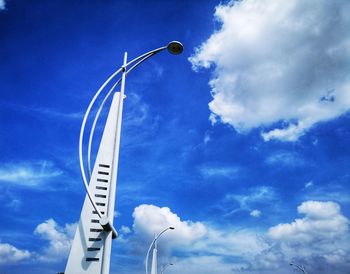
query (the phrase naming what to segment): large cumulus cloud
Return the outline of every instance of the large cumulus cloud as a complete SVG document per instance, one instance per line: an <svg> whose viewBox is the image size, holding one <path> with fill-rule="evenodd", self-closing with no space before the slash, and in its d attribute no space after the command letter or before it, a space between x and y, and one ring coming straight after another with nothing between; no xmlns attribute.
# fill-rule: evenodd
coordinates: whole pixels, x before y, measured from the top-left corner
<svg viewBox="0 0 350 274"><path fill-rule="evenodd" d="M196 51L190 59L194 69L216 67L210 83L213 100L208 104L212 113L210 118L213 122L220 121L230 125L243 134L253 128L263 127L262 135L265 140L276 139L284 141L295 141L316 123L332 119L348 111L350 107L350 78L349 74L350 62L350 2L345 0L316 0L306 1L292 0L288 1L280 0L275 1L263 0L246 0L242 1L233 1L226 5L219 5L215 12L215 18L222 25Z"/></svg>
<svg viewBox="0 0 350 274"><path fill-rule="evenodd" d="M166 270L169 274L181 272L185 274L202 273L211 273L215 271L222 273L239 273L243 272L248 274L277 272L284 274L290 273L289 263L293 261L304 264L308 267L312 266L319 273L333 273L342 274L350 265L350 260L349 256L350 248L349 220L342 214L339 204L333 202L305 201L298 208L298 213L305 215L289 223L283 223L270 227L266 232L250 229L244 229L219 227L209 223L197 221L183 220L169 208L143 204L135 208L133 215L134 219L133 229L135 234L129 238L136 237L143 246L142 258L154 235L169 226L173 226L177 229L168 232L163 235L159 249L160 261L164 263L171 261L176 265Z"/></svg>

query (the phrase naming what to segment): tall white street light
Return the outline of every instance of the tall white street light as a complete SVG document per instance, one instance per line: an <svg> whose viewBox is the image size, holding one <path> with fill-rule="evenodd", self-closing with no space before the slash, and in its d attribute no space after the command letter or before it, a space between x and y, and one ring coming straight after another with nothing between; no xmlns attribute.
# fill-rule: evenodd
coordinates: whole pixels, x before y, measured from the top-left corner
<svg viewBox="0 0 350 274"><path fill-rule="evenodd" d="M145 265L146 274L148 274L148 267L149 255L152 248L154 246L152 257L152 263L151 270L151 274L157 274L157 241L160 236L168 230L174 230L175 228L170 226L166 228L156 235L154 239L151 243L149 248L147 252L146 258Z"/></svg>
<svg viewBox="0 0 350 274"><path fill-rule="evenodd" d="M159 274L163 274L166 268L175 264L171 263L169 263L164 265L163 266L161 270L161 273Z"/></svg>
<svg viewBox="0 0 350 274"><path fill-rule="evenodd" d="M304 266L303 265L299 265L294 263L290 263L290 265L297 269L298 269L304 273L302 274L307 274L307 273Z"/></svg>
<svg viewBox="0 0 350 274"><path fill-rule="evenodd" d="M117 233L113 225L117 176L121 127L123 104L125 98L125 86L126 76L135 68L149 58L162 51L167 49L171 54L179 54L183 51L183 47L180 42L174 41L167 45L148 52L128 62L127 59L127 53L125 51L123 65L106 80L95 94L90 103L84 116L81 128L79 140L79 157L81 174L86 192L86 195L78 226L75 234L65 270L65 274L109 274L110 260L112 240L117 237ZM94 133L97 122L105 103L112 93L113 97L100 143L93 169L91 169L91 150ZM105 95L96 113L90 130L87 151L87 161L83 161L83 142L86 125L88 119L92 108L95 104L97 99L105 91ZM120 83L120 91L117 90ZM121 74L119 79L116 77Z"/></svg>

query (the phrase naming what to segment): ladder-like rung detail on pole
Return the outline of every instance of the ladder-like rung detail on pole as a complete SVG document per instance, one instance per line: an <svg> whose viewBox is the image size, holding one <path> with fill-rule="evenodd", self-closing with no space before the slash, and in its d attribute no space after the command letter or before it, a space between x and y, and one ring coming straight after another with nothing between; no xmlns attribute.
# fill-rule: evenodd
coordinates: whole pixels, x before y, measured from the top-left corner
<svg viewBox="0 0 350 274"><path fill-rule="evenodd" d="M97 228L99 229L96 228L92 228L91 227L90 232L101 232L104 230L102 229Z"/></svg>
<svg viewBox="0 0 350 274"><path fill-rule="evenodd" d="M96 202L96 205L99 206L105 206L107 204L104 203Z"/></svg>
<svg viewBox="0 0 350 274"><path fill-rule="evenodd" d="M105 198L108 196L101 194L95 194L95 197L101 198Z"/></svg>
<svg viewBox="0 0 350 274"><path fill-rule="evenodd" d="M101 190L107 190L107 187L97 186L96 185L96 189Z"/></svg>
<svg viewBox="0 0 350 274"><path fill-rule="evenodd" d="M97 214L97 211L93 210L95 211L92 211L93 214ZM102 214L106 213L104 211L100 211L101 215Z"/></svg>
<svg viewBox="0 0 350 274"><path fill-rule="evenodd" d="M98 251L102 248L98 247L89 247L88 246L87 251Z"/></svg>
<svg viewBox="0 0 350 274"><path fill-rule="evenodd" d="M95 241L93 242L97 241L101 241L103 239L99 238L89 238L89 241Z"/></svg>
<svg viewBox="0 0 350 274"><path fill-rule="evenodd" d="M92 258L88 257L87 256L86 261L99 261L99 258Z"/></svg>
<svg viewBox="0 0 350 274"><path fill-rule="evenodd" d="M118 153L119 149L120 111L120 101L122 97L121 92L116 92L112 101L106 124L104 128L97 154L93 157L95 161L88 184L88 189L91 197L86 196L80 218L79 225L76 230L65 272L67 274L90 274L109 273L109 268L111 251L112 243L111 245L112 238L116 238L114 228L110 232L108 225L112 228L111 224L105 220L112 218L114 209L116 182L116 176L113 175L117 170ZM107 228L102 228L102 224ZM99 196L94 194L105 195ZM97 202L102 204L96 205Z"/></svg>
<svg viewBox="0 0 350 274"><path fill-rule="evenodd" d="M109 175L109 172L99 171L98 170L98 174L105 175Z"/></svg>

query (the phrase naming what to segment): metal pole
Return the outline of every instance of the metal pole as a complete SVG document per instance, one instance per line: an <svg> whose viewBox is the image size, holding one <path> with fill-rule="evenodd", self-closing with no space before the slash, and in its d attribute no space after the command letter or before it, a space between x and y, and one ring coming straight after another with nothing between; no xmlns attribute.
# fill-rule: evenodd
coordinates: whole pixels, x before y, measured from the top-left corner
<svg viewBox="0 0 350 274"><path fill-rule="evenodd" d="M157 241L155 241L154 246L153 252L152 255L152 261L151 270L151 274L157 274Z"/></svg>
<svg viewBox="0 0 350 274"><path fill-rule="evenodd" d="M112 177L115 178L117 177L117 171L119 155L120 138L121 132L121 127L122 117L125 86L126 74L126 70L125 66L127 62L127 51L124 54L124 60L122 68L122 75L121 88L119 100L118 114L117 119L117 128L114 141L114 156L115 162L112 168ZM102 269L101 274L109 274L110 262L110 257L112 241L107 239L112 237L112 233L110 231L105 241L105 247L102 260ZM116 184L112 184L109 192L110 196L108 205L107 212L108 223L113 227L114 213L115 200L116 190Z"/></svg>

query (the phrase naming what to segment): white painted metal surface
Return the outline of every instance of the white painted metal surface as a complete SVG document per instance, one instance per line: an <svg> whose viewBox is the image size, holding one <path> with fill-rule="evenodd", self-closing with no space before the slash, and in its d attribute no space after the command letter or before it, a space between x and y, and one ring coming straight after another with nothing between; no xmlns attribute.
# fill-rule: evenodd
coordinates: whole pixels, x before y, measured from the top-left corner
<svg viewBox="0 0 350 274"><path fill-rule="evenodd" d="M113 221L116 184L120 134L121 118L123 99L119 91L114 95L96 159L89 186L89 190L103 216L107 216L112 225ZM109 273L110 257L111 250L112 232L105 232L100 224L100 219L93 207L88 197L86 197L84 203L80 219L73 242L66 267L65 274L90 274Z"/></svg>
<svg viewBox="0 0 350 274"><path fill-rule="evenodd" d="M157 246L155 242L155 246L153 250L152 257L151 273L152 274L157 274Z"/></svg>

